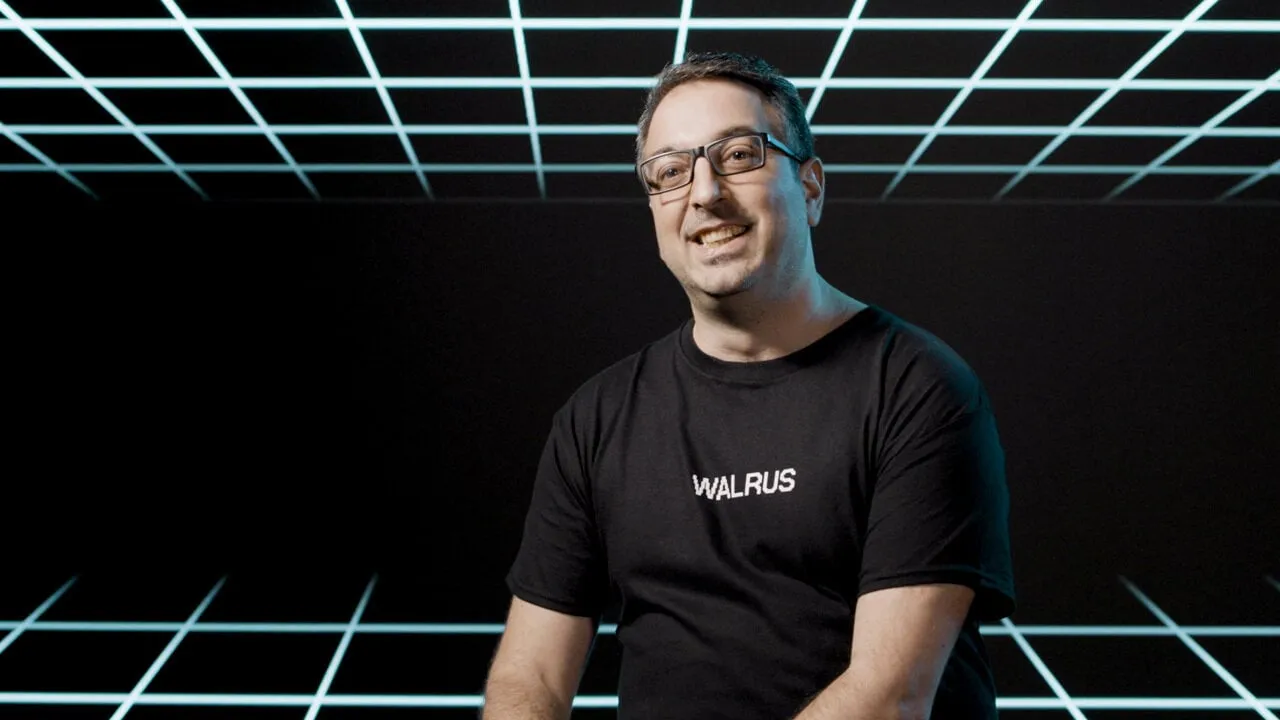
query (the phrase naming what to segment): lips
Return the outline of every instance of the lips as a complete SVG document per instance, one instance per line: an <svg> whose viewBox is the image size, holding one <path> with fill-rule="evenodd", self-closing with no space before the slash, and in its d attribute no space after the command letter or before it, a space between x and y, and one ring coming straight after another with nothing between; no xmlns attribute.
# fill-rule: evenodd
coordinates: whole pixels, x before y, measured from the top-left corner
<svg viewBox="0 0 1280 720"><path fill-rule="evenodd" d="M716 247L727 243L744 234L750 229L750 225L740 224L723 224L701 229L690 236L690 240L696 244L708 247Z"/></svg>

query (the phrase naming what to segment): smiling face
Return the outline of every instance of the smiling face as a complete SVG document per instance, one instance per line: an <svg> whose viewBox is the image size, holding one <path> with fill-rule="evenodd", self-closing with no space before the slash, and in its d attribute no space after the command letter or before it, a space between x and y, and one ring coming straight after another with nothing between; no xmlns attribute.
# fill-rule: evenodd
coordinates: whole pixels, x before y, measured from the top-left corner
<svg viewBox="0 0 1280 720"><path fill-rule="evenodd" d="M800 166L775 148L769 148L763 168L728 176L716 176L705 157L696 159L692 185L649 197L661 258L694 302L727 298L752 290L767 298L784 294L796 283L809 255L809 227L816 226L822 209L823 179L820 161L811 158ZM765 102L762 93L748 85L727 79L702 79L679 85L668 93L654 111L642 155L645 159L666 151L693 148L730 135L764 131L786 143L782 120ZM710 236L701 234L710 228L720 228Z"/></svg>

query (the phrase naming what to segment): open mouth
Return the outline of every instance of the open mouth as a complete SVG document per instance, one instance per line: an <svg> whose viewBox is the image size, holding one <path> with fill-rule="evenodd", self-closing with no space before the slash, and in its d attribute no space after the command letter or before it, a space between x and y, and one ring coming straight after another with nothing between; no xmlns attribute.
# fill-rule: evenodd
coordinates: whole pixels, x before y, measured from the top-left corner
<svg viewBox="0 0 1280 720"><path fill-rule="evenodd" d="M710 248L714 248L722 246L745 234L751 226L741 225L726 226L697 234L692 240L696 244Z"/></svg>

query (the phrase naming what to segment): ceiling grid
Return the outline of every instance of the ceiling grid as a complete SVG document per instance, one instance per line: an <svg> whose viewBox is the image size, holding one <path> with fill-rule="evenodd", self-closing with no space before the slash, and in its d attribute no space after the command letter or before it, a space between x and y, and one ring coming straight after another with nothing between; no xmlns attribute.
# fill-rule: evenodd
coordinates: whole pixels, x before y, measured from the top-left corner
<svg viewBox="0 0 1280 720"><path fill-rule="evenodd" d="M758 54L777 66L800 90L828 176L828 200L863 202L1280 203L1280 4L1254 0L1082 3L1059 0L981 0L959 6L927 0L794 0L786 4L732 0L625 0L602 8L576 0L486 0L469 3L350 0L131 0L127 2L0 0L0 193L6 196L223 200L645 201L633 172L635 129L646 91L662 66L691 52L721 48Z"/></svg>

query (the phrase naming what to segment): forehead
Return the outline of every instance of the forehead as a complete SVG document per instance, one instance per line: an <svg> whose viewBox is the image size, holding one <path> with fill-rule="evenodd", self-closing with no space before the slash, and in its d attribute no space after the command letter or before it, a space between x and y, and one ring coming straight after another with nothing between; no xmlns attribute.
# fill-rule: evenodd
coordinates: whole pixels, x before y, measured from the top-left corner
<svg viewBox="0 0 1280 720"><path fill-rule="evenodd" d="M765 103L763 95L752 86L726 79L707 79L688 82L674 88L664 97L653 113L645 143L645 157L669 150L697 146L723 136L727 130L742 128L774 132L770 109Z"/></svg>

